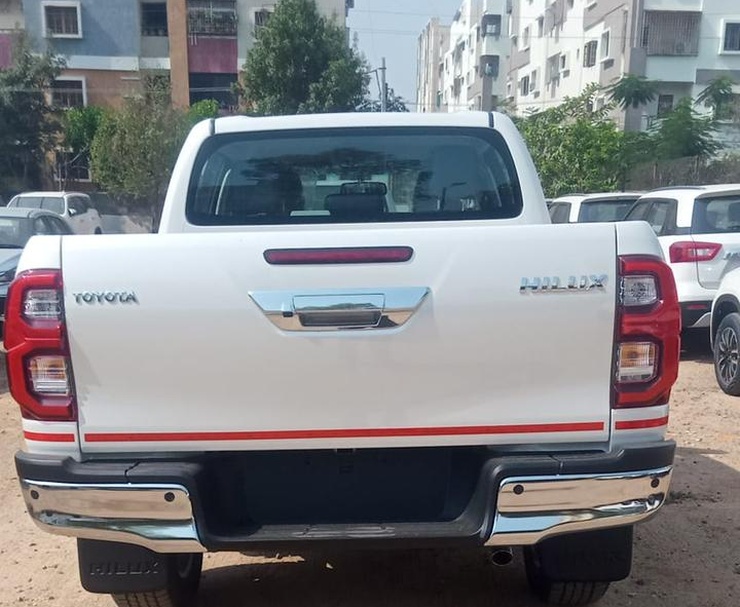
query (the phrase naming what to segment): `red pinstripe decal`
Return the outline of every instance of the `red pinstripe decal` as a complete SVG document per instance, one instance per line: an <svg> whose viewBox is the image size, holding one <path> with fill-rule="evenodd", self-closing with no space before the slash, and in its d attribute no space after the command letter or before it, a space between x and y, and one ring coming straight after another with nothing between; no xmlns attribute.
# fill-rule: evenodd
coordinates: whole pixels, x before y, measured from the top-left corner
<svg viewBox="0 0 740 607"><path fill-rule="evenodd" d="M25 431L23 431L24 437L28 440L42 442L67 443L75 443L75 435L66 433L48 433Z"/></svg>
<svg viewBox="0 0 740 607"><path fill-rule="evenodd" d="M617 421L615 425L615 429L618 430L644 429L664 426L668 424L669 416L665 416L660 418L656 418L636 420L631 420Z"/></svg>
<svg viewBox="0 0 740 607"><path fill-rule="evenodd" d="M530 424L482 426L430 427L347 429L293 430L217 432L155 432L133 433L87 433L84 438L88 442L111 442L236 441L261 440L288 440L342 438L359 438L482 435L544 433L589 432L604 430L604 422L582 422L575 423Z"/></svg>

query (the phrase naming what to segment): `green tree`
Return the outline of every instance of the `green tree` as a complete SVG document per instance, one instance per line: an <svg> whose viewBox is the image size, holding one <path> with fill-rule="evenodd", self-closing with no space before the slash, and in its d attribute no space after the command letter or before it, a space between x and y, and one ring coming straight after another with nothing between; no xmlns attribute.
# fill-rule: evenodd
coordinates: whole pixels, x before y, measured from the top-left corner
<svg viewBox="0 0 740 607"><path fill-rule="evenodd" d="M0 187L11 187L21 189L40 188L43 184L43 168L48 153L52 150L60 126L53 108L48 104L45 93L64 67L64 61L50 53L40 55L33 53L25 38L19 37L13 52L13 63L7 70L0 70L0 183Z"/></svg>
<svg viewBox="0 0 740 607"><path fill-rule="evenodd" d="M387 107L386 111L391 112L407 112L409 111L404 100L401 96L395 94L395 91L389 87L387 93ZM356 110L360 112L381 112L381 101L377 99L374 99L367 97Z"/></svg>
<svg viewBox="0 0 740 607"><path fill-rule="evenodd" d="M609 99L623 110L626 110L631 107L636 109L653 101L656 97L658 93L658 84L644 77L630 74L626 74L617 82L607 88Z"/></svg>
<svg viewBox="0 0 740 607"><path fill-rule="evenodd" d="M170 105L163 83L147 81L144 94L126 100L122 108L105 114L94 138L91 150L92 169L95 181L103 188L118 198L127 202L130 207L151 214L154 227L158 226L164 194L178 153L190 125L187 116Z"/></svg>
<svg viewBox="0 0 740 607"><path fill-rule="evenodd" d="M62 181L62 187L65 187L63 181L70 172L71 168L78 164L89 166L90 162L90 153L95 136L105 114L105 109L95 106L87 106L87 107L71 108L64 110L61 116L61 125L62 133L61 146L63 153L57 155L59 177Z"/></svg>
<svg viewBox="0 0 740 607"><path fill-rule="evenodd" d="M280 0L266 26L258 30L256 43L249 53L237 89L248 111L263 115L352 111L361 105L366 95L368 81L366 63L359 53L348 45L345 31L319 14L314 0Z"/></svg>
<svg viewBox="0 0 740 607"><path fill-rule="evenodd" d="M732 78L728 76L721 76L709 82L708 85L697 98L697 104L703 104L704 106L712 109L715 120L732 119L735 115L735 95L733 91L734 82Z"/></svg>
<svg viewBox="0 0 740 607"><path fill-rule="evenodd" d="M658 122L654 135L657 141L656 150L658 158L666 160L687 157L708 157L715 153L720 146L715 139L716 124L712 118L700 116L694 108L691 98L687 97L678 102L674 109Z"/></svg>
<svg viewBox="0 0 740 607"><path fill-rule="evenodd" d="M219 101L212 99L207 99L195 103L190 107L187 113L190 123L194 125L202 120L213 118L216 118L219 114Z"/></svg>
<svg viewBox="0 0 740 607"><path fill-rule="evenodd" d="M568 193L579 192L612 191L619 187L620 179L618 160L622 153L624 135L608 117L609 106L594 111L594 99L600 90L595 86L587 89L582 95L567 100L558 106L516 121L532 155L546 193L552 198Z"/></svg>

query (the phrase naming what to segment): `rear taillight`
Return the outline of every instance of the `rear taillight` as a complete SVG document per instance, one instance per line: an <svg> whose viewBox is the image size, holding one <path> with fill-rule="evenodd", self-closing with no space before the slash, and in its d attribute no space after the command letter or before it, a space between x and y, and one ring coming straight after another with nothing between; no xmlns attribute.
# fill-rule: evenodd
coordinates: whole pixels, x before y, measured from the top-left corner
<svg viewBox="0 0 740 607"><path fill-rule="evenodd" d="M63 290L61 272L57 270L30 270L19 274L9 288L6 306L5 336L6 360L10 392L18 403L25 418L49 421L56 420L73 421L76 416L69 352L66 340L63 315Z"/></svg>
<svg viewBox="0 0 740 607"><path fill-rule="evenodd" d="M722 247L722 245L717 243L686 241L680 241L672 244L669 249L669 256L671 263L678 263L708 261L714 259Z"/></svg>
<svg viewBox="0 0 740 607"><path fill-rule="evenodd" d="M649 256L622 256L619 261L621 282L617 339L615 358L615 407L639 407L661 405L668 402L671 389L677 378L680 346L680 310L672 270L660 258Z"/></svg>

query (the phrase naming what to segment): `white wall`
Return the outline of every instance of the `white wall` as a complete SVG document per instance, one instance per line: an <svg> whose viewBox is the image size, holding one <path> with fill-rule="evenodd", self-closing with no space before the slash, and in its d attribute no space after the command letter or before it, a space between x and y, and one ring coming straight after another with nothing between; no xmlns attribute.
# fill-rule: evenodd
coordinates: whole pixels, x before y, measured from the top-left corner
<svg viewBox="0 0 740 607"><path fill-rule="evenodd" d="M603 21L584 31L583 15L587 6L592 0L575 0L573 8L568 9L567 18L562 26L556 26L552 35L548 36L545 14L546 7L550 4L547 0L534 0L530 3L526 0L521 0L521 15L517 31L511 33L518 37L518 49L525 50L523 38L525 28L529 27L530 35L530 63L510 74L511 85L517 89L522 78L537 71L537 90L524 96L517 92L517 113L522 114L532 111L541 111L558 105L567 97L577 96L589 84L599 82L601 66L601 48L597 48L597 63L592 67L583 67L583 50L586 43L595 39L601 46L601 36L605 31ZM548 58L559 53L567 56L567 69L560 72L560 78L556 86L545 82ZM617 42L612 39L610 56L621 62L621 57L615 55ZM542 37L538 36L538 17L544 19L544 29Z"/></svg>

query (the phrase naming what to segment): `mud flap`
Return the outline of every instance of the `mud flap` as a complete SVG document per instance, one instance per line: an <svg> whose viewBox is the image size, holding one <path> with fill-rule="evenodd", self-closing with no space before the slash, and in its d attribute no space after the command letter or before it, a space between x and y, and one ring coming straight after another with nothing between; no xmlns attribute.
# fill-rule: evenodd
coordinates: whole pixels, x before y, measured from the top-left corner
<svg viewBox="0 0 740 607"><path fill-rule="evenodd" d="M165 555L157 553L142 547L127 544L83 539L78 539L78 558L81 583L87 592L108 594L138 592L150 592L166 588L171 560Z"/></svg>
<svg viewBox="0 0 740 607"><path fill-rule="evenodd" d="M535 546L534 550L541 573L552 582L608 582L622 580L629 576L631 570L633 537L633 526L609 529L557 536L543 541Z"/></svg>

